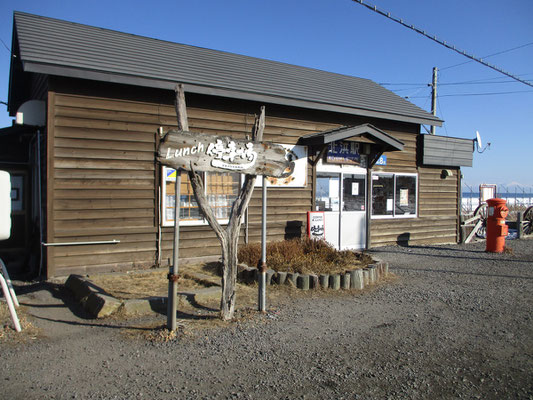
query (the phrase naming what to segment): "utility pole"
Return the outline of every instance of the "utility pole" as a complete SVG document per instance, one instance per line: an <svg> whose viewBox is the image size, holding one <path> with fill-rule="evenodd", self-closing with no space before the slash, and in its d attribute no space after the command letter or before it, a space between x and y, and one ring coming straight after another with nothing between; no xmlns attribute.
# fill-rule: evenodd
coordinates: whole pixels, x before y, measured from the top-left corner
<svg viewBox="0 0 533 400"><path fill-rule="evenodd" d="M433 69L432 88L432 99L431 110L433 115L436 116L437 102L437 74L438 70L435 66ZM436 128L434 124L433 126L432 124L430 133L431 135L435 135L435 130Z"/></svg>

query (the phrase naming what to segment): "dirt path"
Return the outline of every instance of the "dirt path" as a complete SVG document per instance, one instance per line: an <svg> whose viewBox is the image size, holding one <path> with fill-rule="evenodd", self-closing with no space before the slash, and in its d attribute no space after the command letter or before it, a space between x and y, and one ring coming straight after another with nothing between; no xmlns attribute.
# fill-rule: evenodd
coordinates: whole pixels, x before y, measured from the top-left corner
<svg viewBox="0 0 533 400"><path fill-rule="evenodd" d="M484 244L425 247L389 247L375 250L374 255L390 263L398 279L362 293L337 292L293 296L287 304L273 304L268 314L209 330L198 330L168 342L141 340L141 334L151 331L146 327L165 323L165 316L123 321L115 319L99 321L87 319L75 305L64 306L65 294L53 286L47 290L27 289L20 302L27 304L31 320L47 337L18 344L0 343L0 386L5 399L200 399L227 398L260 399L439 399L463 398L498 399L533 399L533 240L509 242L512 252L500 255L484 253Z"/></svg>

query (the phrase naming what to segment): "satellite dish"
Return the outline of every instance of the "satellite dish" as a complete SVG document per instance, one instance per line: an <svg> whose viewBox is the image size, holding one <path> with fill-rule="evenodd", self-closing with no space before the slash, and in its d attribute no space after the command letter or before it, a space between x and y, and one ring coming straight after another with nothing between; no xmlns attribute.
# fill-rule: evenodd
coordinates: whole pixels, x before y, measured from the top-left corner
<svg viewBox="0 0 533 400"><path fill-rule="evenodd" d="M476 137L474 140L476 143L477 150L479 153L483 153L488 147L489 149L491 144L489 141L487 144L485 147L486 148L483 148L481 136L477 130L476 133Z"/></svg>
<svg viewBox="0 0 533 400"><path fill-rule="evenodd" d="M478 150L481 150L482 148L482 142L481 137L478 131L476 131L476 139Z"/></svg>

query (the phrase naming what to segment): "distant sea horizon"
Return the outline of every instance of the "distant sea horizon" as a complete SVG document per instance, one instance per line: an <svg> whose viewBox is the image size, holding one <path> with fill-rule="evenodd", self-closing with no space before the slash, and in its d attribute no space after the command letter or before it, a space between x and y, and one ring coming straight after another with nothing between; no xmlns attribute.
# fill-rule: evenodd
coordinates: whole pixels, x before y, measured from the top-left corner
<svg viewBox="0 0 533 400"><path fill-rule="evenodd" d="M519 199L528 198L532 198L533 200L533 192L501 192L497 192L495 197L504 198L521 198ZM479 199L481 193L477 192L462 192L462 195L463 199L468 198L472 198Z"/></svg>

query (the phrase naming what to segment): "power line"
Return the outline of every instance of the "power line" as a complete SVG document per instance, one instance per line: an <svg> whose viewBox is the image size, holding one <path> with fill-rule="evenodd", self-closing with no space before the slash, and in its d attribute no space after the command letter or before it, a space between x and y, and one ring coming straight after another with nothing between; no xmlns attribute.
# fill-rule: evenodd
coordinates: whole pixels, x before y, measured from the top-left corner
<svg viewBox="0 0 533 400"><path fill-rule="evenodd" d="M10 49L2 39L0 37L0 40L8 52L9 51L11 54L11 50Z"/></svg>
<svg viewBox="0 0 533 400"><path fill-rule="evenodd" d="M532 45L533 45L533 42L531 42L526 44L509 49L501 51L483 57L480 59L486 59L486 58L502 54L519 49L525 47ZM444 70L456 67L462 65L472 62L472 60L464 62L443 68L440 68L441 71Z"/></svg>
<svg viewBox="0 0 533 400"><path fill-rule="evenodd" d="M365 4L363 0L352 0L352 1L360 4L371 10L404 26L426 37L431 40L452 50L468 58L514 79L529 86L533 87L533 83L524 80L494 65L490 64L475 56L466 52L466 51L459 49L454 46L449 44L445 41L440 39L435 35L428 34L425 30L420 29L412 25L405 23L402 19L392 16L390 12L386 12L379 9L374 5Z"/></svg>
<svg viewBox="0 0 533 400"><path fill-rule="evenodd" d="M475 96L496 95L516 94L517 93L532 93L533 91L533 90L527 90L523 91L519 91L497 92L475 93L466 93L450 94L440 95L437 97L458 97ZM412 96L408 98L424 98L427 96Z"/></svg>
<svg viewBox="0 0 533 400"><path fill-rule="evenodd" d="M503 77L495 77L491 78L485 78L466 81L445 83L440 83L441 87L443 85L480 84L488 84L513 83L517 81L513 80L500 80ZM407 83L379 82L380 85L385 86L418 86L416 87L425 86L431 86L431 83L428 82L412 83L413 82ZM516 75L522 77L533 75L533 74L530 73L526 74ZM492 82L489 81L499 80L500 81Z"/></svg>
<svg viewBox="0 0 533 400"><path fill-rule="evenodd" d="M516 81L512 80L507 80L503 81L490 82L472 81L457 82L443 83L439 83L439 86L448 86L469 85L486 85L499 84L516 83Z"/></svg>

